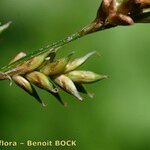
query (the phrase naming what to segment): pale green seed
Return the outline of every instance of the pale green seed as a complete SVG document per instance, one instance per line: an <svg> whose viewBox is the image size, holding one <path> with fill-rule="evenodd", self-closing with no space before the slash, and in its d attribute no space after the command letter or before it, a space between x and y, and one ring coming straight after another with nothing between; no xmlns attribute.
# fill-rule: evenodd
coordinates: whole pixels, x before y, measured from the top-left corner
<svg viewBox="0 0 150 150"><path fill-rule="evenodd" d="M40 73L41 72L48 76L50 75L53 76L51 75L56 75L62 73L64 70L70 59L72 55L72 53L70 54L65 58L59 59L52 62L47 63L44 67L40 69Z"/></svg>
<svg viewBox="0 0 150 150"><path fill-rule="evenodd" d="M32 72L26 75L26 77L29 81L37 86L42 89L46 90L50 92L54 92L55 93L59 91L55 88L54 87L53 85L50 81L48 77L42 73L38 72L39 71L35 71L33 72Z"/></svg>
<svg viewBox="0 0 150 150"><path fill-rule="evenodd" d="M11 22L9 22L5 24L0 26L0 34L4 31L10 26Z"/></svg>
<svg viewBox="0 0 150 150"><path fill-rule="evenodd" d="M77 68L86 62L86 60L96 53L96 51L92 51L94 52L91 52L80 58L75 59L72 61L71 61L67 64L64 72L69 72L76 69Z"/></svg>
<svg viewBox="0 0 150 150"><path fill-rule="evenodd" d="M37 93L33 86L23 77L18 75L17 76L13 76L12 78L15 83L20 87L26 91L26 92L32 96L39 102L44 106L45 106L45 105L40 98Z"/></svg>
<svg viewBox="0 0 150 150"><path fill-rule="evenodd" d="M65 75L70 78L73 82L82 83L90 83L98 81L104 79L108 78L108 76L104 75L100 75L90 71L84 71L79 70L75 71L72 71L66 74Z"/></svg>
<svg viewBox="0 0 150 150"><path fill-rule="evenodd" d="M78 91L77 92L77 87L76 89L74 82L73 84L72 80L68 78L68 77L64 75L61 75L55 78L55 82L61 87L63 88L61 89L63 89L77 98L81 101L83 100Z"/></svg>
<svg viewBox="0 0 150 150"><path fill-rule="evenodd" d="M22 52L19 53L11 60L9 64L11 64L22 58L26 56L26 53Z"/></svg>
<svg viewBox="0 0 150 150"><path fill-rule="evenodd" d="M49 54L50 52L49 51L45 53L35 57L25 62L17 67L18 70L22 70L23 71L19 74L24 74L35 70L37 68L43 63L45 59Z"/></svg>

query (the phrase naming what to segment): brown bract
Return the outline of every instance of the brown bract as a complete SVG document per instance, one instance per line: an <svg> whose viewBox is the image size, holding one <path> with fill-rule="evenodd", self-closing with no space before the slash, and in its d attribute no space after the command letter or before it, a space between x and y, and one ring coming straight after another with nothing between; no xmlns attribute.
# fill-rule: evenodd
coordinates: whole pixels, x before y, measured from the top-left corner
<svg viewBox="0 0 150 150"><path fill-rule="evenodd" d="M80 33L81 35L85 35L91 33L101 30L102 30L114 27L120 25L132 25L136 22L137 24L137 22L141 23L142 21L140 20L145 20L145 15L147 12L145 14L145 9L146 9L150 8L150 0L111 0L103 0L97 12L97 15L93 22L89 25L82 29Z"/></svg>

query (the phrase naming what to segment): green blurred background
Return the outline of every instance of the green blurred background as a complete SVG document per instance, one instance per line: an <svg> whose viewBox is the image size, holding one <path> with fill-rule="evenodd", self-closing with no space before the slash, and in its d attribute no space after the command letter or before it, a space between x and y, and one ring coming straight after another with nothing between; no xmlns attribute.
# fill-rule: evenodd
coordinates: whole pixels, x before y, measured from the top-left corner
<svg viewBox="0 0 150 150"><path fill-rule="evenodd" d="M150 58L150 45L149 40L150 28L148 24L139 24L129 27L119 27L91 35L76 41L62 48L58 55L63 56L72 51L76 51L76 56L81 56L92 50L96 50L103 56L99 57L95 56L88 61L82 68L110 75L110 79L88 86L89 90L95 93L95 99L86 98L85 102L81 103L69 95L62 92L63 99L68 102L68 107L64 108L56 101L54 97L43 91L39 90L40 95L47 104L47 108L42 108L35 100L19 88L14 85L10 87L8 81L1 81L0 86L0 139L23 142L29 139L34 140L41 140L72 139L77 140L77 147L72 148L66 147L65 148L59 147L56 149L96 150L150 150ZM99 0L29 0L0 0L0 20L3 24L9 21L13 22L10 28L0 36L0 66L6 65L13 56L22 50L29 53L45 45L61 39L76 31L91 21L95 17L96 11L99 5ZM57 147L42 148L38 147L34 148L29 149L55 149ZM14 149L22 150L26 150L29 148L21 146ZM2 146L0 149L6 149ZM12 147L7 149L13 149Z"/></svg>

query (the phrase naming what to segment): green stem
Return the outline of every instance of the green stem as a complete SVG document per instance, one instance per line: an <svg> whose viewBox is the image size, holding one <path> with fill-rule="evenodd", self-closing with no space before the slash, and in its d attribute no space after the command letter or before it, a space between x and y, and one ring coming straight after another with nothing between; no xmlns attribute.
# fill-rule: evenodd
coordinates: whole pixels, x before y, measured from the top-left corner
<svg viewBox="0 0 150 150"><path fill-rule="evenodd" d="M69 43L86 35L90 33L95 32L96 28L95 30L95 25L96 24L92 23L91 24L87 26L78 32L69 36L68 37L64 39L54 43L50 45L45 46L47 47L40 48L40 49L35 51L23 58L11 64L5 66L0 69L0 72L6 72L16 68L19 65L30 59L39 55L48 51L50 51L58 48ZM104 28L101 28L101 30L104 30Z"/></svg>
<svg viewBox="0 0 150 150"><path fill-rule="evenodd" d="M51 49L54 49L62 46L77 39L81 37L82 36L78 34L80 33L76 33L72 35L67 37L67 38L64 39L59 41L52 44L39 49L33 52L21 59L11 64L5 66L0 69L1 72L5 72L11 69L16 67L18 65L34 57L46 52L47 51Z"/></svg>

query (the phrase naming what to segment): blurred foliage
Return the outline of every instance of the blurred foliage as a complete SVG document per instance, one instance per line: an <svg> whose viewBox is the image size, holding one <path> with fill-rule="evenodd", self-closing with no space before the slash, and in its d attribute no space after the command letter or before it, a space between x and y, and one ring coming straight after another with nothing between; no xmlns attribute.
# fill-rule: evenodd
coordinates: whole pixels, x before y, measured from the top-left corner
<svg viewBox="0 0 150 150"><path fill-rule="evenodd" d="M82 104L67 94L62 93L63 98L68 102L69 106L65 108L58 104L56 100L52 96L47 93L39 92L48 105L46 108L41 108L39 104L34 101L32 97L29 96L17 87L9 87L8 81L1 81L0 86L0 111L1 115L0 132L0 139L23 141L29 139L36 140L77 139L77 150L98 150L139 150L150 149L149 136L150 138L150 91L150 69L149 71L150 58L149 33L150 35L149 25L138 24L131 27L119 27L91 35L76 41L62 48L59 55L63 56L72 51L76 51L76 56L84 55L86 53L93 50L97 50L103 57L93 57L84 67L90 69L95 72L108 74L112 77L109 79L88 87L89 90L94 91L95 95L94 101L88 98ZM48 44L61 39L79 29L92 20L95 16L96 11L99 4L99 0L84 0L80 1L58 0L32 0L28 1L24 0L0 0L0 19L3 24L9 21L13 22L10 28L0 36L0 66L3 66L10 58L14 57L17 52L24 51L28 53L39 48L44 45ZM66 147L58 149L72 149ZM21 147L22 150L27 147ZM32 148L33 150L38 148Z"/></svg>

